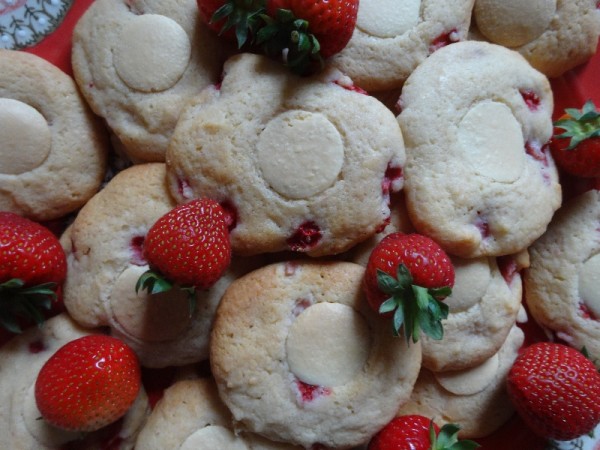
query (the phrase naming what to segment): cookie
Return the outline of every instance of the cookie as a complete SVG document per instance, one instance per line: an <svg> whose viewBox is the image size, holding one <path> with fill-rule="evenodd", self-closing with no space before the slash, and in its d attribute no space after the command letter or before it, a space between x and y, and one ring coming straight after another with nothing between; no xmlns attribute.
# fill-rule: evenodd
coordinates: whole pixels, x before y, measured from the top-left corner
<svg viewBox="0 0 600 450"><path fill-rule="evenodd" d="M79 20L73 33L72 64L75 78L83 94L96 114L104 118L128 156L135 162L164 161L166 148L181 110L186 102L203 88L218 81L226 52L223 42L199 21L196 0L100 0L94 2Z"/></svg>
<svg viewBox="0 0 600 450"><path fill-rule="evenodd" d="M81 96L73 79L48 61L29 53L0 49L0 209L13 212L38 221L44 221L60 218L78 209L98 190L104 176L109 146L101 123L93 114Z"/></svg>
<svg viewBox="0 0 600 450"><path fill-rule="evenodd" d="M252 433L236 434L232 427L232 416L220 399L214 381L209 378L179 380L165 390L164 394L156 405L137 439L136 448L147 450L179 449L210 450L216 449L239 450L300 450L300 447L273 442Z"/></svg>
<svg viewBox="0 0 600 450"><path fill-rule="evenodd" d="M222 292L231 281L245 271L246 260L235 258L225 275L210 289L196 292L195 309L190 313L187 293L177 289L152 296L141 290L136 294L135 287L137 280L149 267L143 253L143 242L148 230L157 219L176 206L166 187L165 163L147 163L135 165L119 173L95 196L87 203L61 238L61 242L67 254L68 272L64 288L64 304L74 319L86 327L110 326L113 334L123 340L135 350L143 366L156 367L187 364L204 360L208 355L208 337L214 314Z"/></svg>
<svg viewBox="0 0 600 450"><path fill-rule="evenodd" d="M400 88L408 76L423 60L440 47L467 39L474 0L414 0L408 1L380 0L361 0L359 4L356 27L352 36L346 47L331 59L331 64L347 74L359 86L368 91L380 91Z"/></svg>
<svg viewBox="0 0 600 450"><path fill-rule="evenodd" d="M194 99L181 115L167 152L168 175L171 192L179 202L202 196L213 198L228 206L236 224L230 233L233 252L245 255L292 250L316 256L340 253L371 236L387 222L389 215L389 194L402 188L402 167L405 157L401 131L392 114L381 102L356 90L339 72L328 71L312 77L302 78L292 74L280 64L258 55L240 54L228 60L220 89L210 88Z"/></svg>
<svg viewBox="0 0 600 450"><path fill-rule="evenodd" d="M482 257L467 259L452 257L452 263L455 269L456 280L451 295L444 300L451 310L447 319L443 320L444 336L442 340L435 340L423 335L422 349L423 353L423 366L432 371L437 372L463 370L479 365L492 356L500 349L517 320L518 314L521 309L522 292L521 265L516 257L506 257L502 258Z"/></svg>
<svg viewBox="0 0 600 450"><path fill-rule="evenodd" d="M65 444L76 441L83 446L75 448L101 449L102 438L108 430L104 429L87 434L65 431L50 425L40 418L40 414L35 401L34 386L39 371L48 359L61 347L72 340L97 332L96 330L86 330L77 325L67 314L61 314L50 319L41 327L31 327L5 344L0 349L0 365L2 373L0 380L0 400L3 406L0 411L0 431L4 448L24 450L56 450L64 448ZM137 435L149 412L149 407L145 392L142 388L136 402L122 420L118 433L121 440L116 448L120 450L132 449Z"/></svg>
<svg viewBox="0 0 600 450"><path fill-rule="evenodd" d="M347 449L365 442L391 419L397 410L409 397L420 367L421 353L420 343L408 345L405 340L394 338L387 321L370 309L362 293L363 267L347 262L303 261L272 264L254 271L232 283L226 291L218 308L211 339L210 356L211 368L223 401L232 413L237 429L258 433L268 438L309 448L315 444L338 449Z"/></svg>
<svg viewBox="0 0 600 450"><path fill-rule="evenodd" d="M398 116L405 141L407 157L404 173L405 181L404 191L410 219L418 231L433 238L449 253L464 258L515 254L525 249L544 232L554 213L561 203L561 190L556 167L546 145L552 134L553 99L548 79L530 66L519 53L501 46L479 41L464 41L441 48L424 61L411 75L404 86L400 100L402 111Z"/></svg>
<svg viewBox="0 0 600 450"><path fill-rule="evenodd" d="M585 62L595 54L600 34L600 13L596 0L541 0L527 1L511 0L499 2L492 0L476 0L473 12L473 16L476 32L491 42L511 48L524 56L533 67L550 77L557 77L569 70Z"/></svg>
<svg viewBox="0 0 600 450"><path fill-rule="evenodd" d="M600 234L598 227L600 216L600 191L592 190L570 199L556 214L546 233L530 247L531 266L524 273L525 299L532 317L554 337L578 349L587 348L591 360L598 362L600 355L600 324L597 319L600 318L600 301L598 294L597 280L600 275Z"/></svg>
<svg viewBox="0 0 600 450"><path fill-rule="evenodd" d="M524 341L524 335L520 328L514 325L498 352L480 365L473 368L461 371L438 373L422 369L416 382L411 400L400 409L398 415L409 414L419 414L431 418L437 424L441 426L447 423L459 424L461 438L477 438L489 435L505 423L514 414L514 409L505 389L506 377Z"/></svg>

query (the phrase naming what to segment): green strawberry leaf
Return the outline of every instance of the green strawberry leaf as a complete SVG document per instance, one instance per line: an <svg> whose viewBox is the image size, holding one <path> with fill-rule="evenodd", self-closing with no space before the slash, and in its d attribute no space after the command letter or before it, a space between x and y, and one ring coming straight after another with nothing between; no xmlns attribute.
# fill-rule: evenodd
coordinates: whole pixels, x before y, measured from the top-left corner
<svg viewBox="0 0 600 450"><path fill-rule="evenodd" d="M159 273L150 269L149 269L140 276L136 283L135 288L136 294L141 290L146 290L151 295L167 292L173 289L176 285ZM177 285L179 290L186 292L189 303L189 313L190 317L193 315L196 309L196 288L193 286L185 286Z"/></svg>
<svg viewBox="0 0 600 450"><path fill-rule="evenodd" d="M32 286L26 286L23 280L15 278L6 281L0 284L0 325L7 330L14 333L21 333L22 329L18 322L17 318L22 318L29 321L33 321L36 325L40 326L44 323L45 319L43 312L51 309L53 300L57 299L56 288L56 283L50 282Z"/></svg>
<svg viewBox="0 0 600 450"><path fill-rule="evenodd" d="M600 137L600 114L591 100L588 100L584 105L581 110L570 108L565 109L565 112L571 117L560 119L554 122L555 127L563 129L564 133L555 136L556 138L563 139L571 139L566 150L572 150L578 146L582 141L595 137Z"/></svg>
<svg viewBox="0 0 600 450"><path fill-rule="evenodd" d="M472 450L481 446L477 443L470 440L458 440L458 433L460 429L458 425L449 423L442 426L437 436L431 433L433 426L433 421L430 427L430 436L434 436L431 440L432 444L431 449L434 450Z"/></svg>

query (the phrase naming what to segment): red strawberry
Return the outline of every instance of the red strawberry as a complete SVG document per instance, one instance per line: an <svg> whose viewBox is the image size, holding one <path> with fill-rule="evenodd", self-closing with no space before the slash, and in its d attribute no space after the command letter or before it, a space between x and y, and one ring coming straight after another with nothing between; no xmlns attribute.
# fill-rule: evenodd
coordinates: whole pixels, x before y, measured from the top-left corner
<svg viewBox="0 0 600 450"><path fill-rule="evenodd" d="M573 109L565 109L566 114L555 122L554 135L550 142L550 147L552 155L559 167L569 174L581 177L600 177L600 114L591 100L587 101L581 110Z"/></svg>
<svg viewBox="0 0 600 450"><path fill-rule="evenodd" d="M412 338L414 342L418 341L421 330L434 339L440 339L444 336L441 321L448 316L448 306L439 300L449 295L455 279L454 269L449 257L438 244L426 236L414 233L406 234L397 232L390 234L382 239L371 253L367 265L364 282L367 299L373 309L383 314L394 312L393 321L395 335L399 333L400 328L404 325L404 333L407 339Z"/></svg>
<svg viewBox="0 0 600 450"><path fill-rule="evenodd" d="M239 48L246 44L253 36L259 24L262 24L260 17L264 10L264 6L265 0L197 0L200 18L207 24L209 28L228 39L237 42Z"/></svg>
<svg viewBox="0 0 600 450"><path fill-rule="evenodd" d="M522 419L534 432L542 437L560 440L570 440L590 432L600 421L600 375L593 363L577 350L562 344L547 342L541 342L530 345L518 356L507 377L508 393Z"/></svg>
<svg viewBox="0 0 600 450"><path fill-rule="evenodd" d="M141 371L137 357L131 348L116 338L103 335L90 335L69 342L52 355L39 372L35 385L35 399L42 416L48 423L60 428L73 431L95 431L121 418L132 405L138 394L141 384Z"/></svg>
<svg viewBox="0 0 600 450"><path fill-rule="evenodd" d="M152 270L141 276L136 289L145 288L154 293L170 289L173 283L192 291L197 288L204 289L211 287L222 275L229 265L231 258L231 250L226 212L215 200L203 198L179 205L160 218L150 229L144 242L144 252Z"/></svg>
<svg viewBox="0 0 600 450"><path fill-rule="evenodd" d="M405 415L396 417L390 422L372 438L368 446L368 450L461 450L470 450L479 447L477 443L466 440L458 441L457 434L459 430L458 426L451 424L446 424L440 429L431 419L418 415Z"/></svg>
<svg viewBox="0 0 600 450"><path fill-rule="evenodd" d="M39 324L44 320L43 310L50 310L64 281L67 268L65 254L56 236L42 225L13 213L0 211L0 324L9 331L20 332L19 319L32 320Z"/></svg>

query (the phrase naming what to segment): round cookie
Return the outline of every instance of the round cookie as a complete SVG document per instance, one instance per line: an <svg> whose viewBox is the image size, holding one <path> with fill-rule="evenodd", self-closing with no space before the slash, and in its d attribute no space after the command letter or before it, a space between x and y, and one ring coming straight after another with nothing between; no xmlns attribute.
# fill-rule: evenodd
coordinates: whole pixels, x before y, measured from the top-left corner
<svg viewBox="0 0 600 450"><path fill-rule="evenodd" d="M389 194L402 189L402 169L405 157L401 131L391 112L379 101L358 91L338 71L327 71L308 78L298 77L276 62L254 54L239 54L228 60L220 89L209 88L196 98L182 114L172 138L167 154L168 175L171 192L181 202L197 197L207 196L229 206L236 221L231 233L232 249L241 255L293 250L317 256L340 253L373 235L389 219Z"/></svg>
<svg viewBox="0 0 600 450"><path fill-rule="evenodd" d="M433 238L449 253L465 258L515 254L525 249L544 232L561 200L561 189L555 164L548 150L547 143L552 134L553 99L548 79L529 65L525 59L516 52L501 46L480 41L465 41L441 48L424 61L411 75L404 86L400 100L402 111L398 117L405 141L407 157L404 174L405 180L404 192L411 221L418 231Z"/></svg>
<svg viewBox="0 0 600 450"><path fill-rule="evenodd" d="M236 428L261 434L270 439L300 445L306 448L319 444L327 448L346 449L364 443L393 417L397 410L409 397L420 367L421 355L420 343L407 345L406 340L394 338L388 322L371 310L362 294L363 267L347 262L305 261L275 263L257 270L233 282L226 291L218 308L211 339L210 352L211 368L222 399L232 413Z"/></svg>
<svg viewBox="0 0 600 450"><path fill-rule="evenodd" d="M109 326L113 334L125 341L135 350L143 366L156 367L187 364L204 360L208 355L208 337L214 314L222 293L230 282L254 264L254 260L234 258L231 266L225 274L211 289L197 292L194 312L190 313L187 293L177 289L161 294L150 295L141 289L136 295L135 285L140 275L149 268L143 254L143 242L148 230L156 220L175 206L166 186L165 163L148 163L135 165L119 173L81 209L74 221L60 239L67 255L68 273L64 288L64 302L67 309L76 321L87 327Z"/></svg>
<svg viewBox="0 0 600 450"><path fill-rule="evenodd" d="M127 154L134 162L164 161L166 148L181 110L188 99L210 84L217 83L227 51L221 41L202 24L198 17L196 0L99 0L94 2L79 20L73 33L72 62L74 75L83 94L96 114L104 118Z"/></svg>
<svg viewBox="0 0 600 450"><path fill-rule="evenodd" d="M359 6L356 27L352 36L346 47L331 59L331 64L347 74L358 85L368 91L377 91L398 89L414 69L426 58L438 48L467 38L474 0L361 0Z"/></svg>
<svg viewBox="0 0 600 450"><path fill-rule="evenodd" d="M67 314L61 314L46 321L43 326L29 328L9 341L0 348L0 364L2 376L0 378L0 400L3 406L0 410L0 432L3 448L18 450L58 450L65 447L67 443L77 441L76 448L83 448L87 450L102 449L102 440L107 429L87 434L65 431L50 425L40 418L40 414L35 402L34 387L38 372L47 360L63 345L75 339L96 332L80 328ZM122 420L118 431L120 442L115 449L124 450L133 449L137 434L149 413L149 407L145 391L142 389L135 403Z"/></svg>
<svg viewBox="0 0 600 450"><path fill-rule="evenodd" d="M300 450L301 447L270 441L258 435L247 433L236 434L232 427L231 415L218 396L217 388L213 380L208 378L186 379L176 382L165 390L164 394L156 405L137 438L136 448L147 450L179 449L184 450L212 450L216 449L237 450Z"/></svg>
<svg viewBox="0 0 600 450"><path fill-rule="evenodd" d="M473 19L476 26L475 35L481 34L483 38L491 42L511 48L523 55L533 67L550 77L557 77L569 70L587 61L596 51L600 34L600 12L596 0L505 0L500 2L495 0L476 0L473 11Z"/></svg>
<svg viewBox="0 0 600 450"><path fill-rule="evenodd" d="M444 300L450 310L448 318L443 321L444 335L443 340L434 340L425 335L422 342L423 366L434 372L464 370L481 364L496 353L504 343L511 329L515 324L521 307L522 293L522 282L520 272L522 264L517 262L519 258L510 256L501 258L485 257L466 259L451 257L456 277L452 294Z"/></svg>
<svg viewBox="0 0 600 450"><path fill-rule="evenodd" d="M458 424L461 428L459 434L460 438L477 438L487 436L496 430L512 416L514 409L505 389L506 377L524 341L524 335L520 328L514 325L499 351L479 366L461 371L438 373L425 369L421 370L410 401L400 408L398 415L411 414L419 414L433 419L435 423L441 426L447 423Z"/></svg>
<svg viewBox="0 0 600 450"><path fill-rule="evenodd" d="M0 209L13 212L38 221L53 220L64 216L82 206L99 188L105 173L108 150L108 141L101 123L93 114L79 93L75 82L65 73L49 62L30 53L0 49Z"/></svg>
<svg viewBox="0 0 600 450"><path fill-rule="evenodd" d="M598 295L598 280L600 276L600 233L598 226L600 219L600 191L592 190L571 199L557 212L546 233L530 247L531 265L524 273L525 299L531 315L541 326L552 333L555 337L578 349L587 348L591 360L597 363L600 356L600 301Z"/></svg>

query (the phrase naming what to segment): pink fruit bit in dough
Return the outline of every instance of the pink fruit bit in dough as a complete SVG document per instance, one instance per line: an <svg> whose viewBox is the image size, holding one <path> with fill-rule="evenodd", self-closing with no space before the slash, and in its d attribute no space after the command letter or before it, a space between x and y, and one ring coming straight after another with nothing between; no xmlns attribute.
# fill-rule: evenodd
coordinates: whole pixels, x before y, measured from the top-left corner
<svg viewBox="0 0 600 450"><path fill-rule="evenodd" d="M232 202L226 200L226 201L220 203L221 207L224 209L226 217L226 221L229 231L230 231L236 227L238 218L237 209Z"/></svg>
<svg viewBox="0 0 600 450"><path fill-rule="evenodd" d="M318 225L313 221L307 221L302 224L298 228L290 238L286 241L289 247L293 251L306 251L316 246L322 237L322 233Z"/></svg>
<svg viewBox="0 0 600 450"><path fill-rule="evenodd" d="M190 200L193 198L193 193L192 191L188 180L180 178L177 179L178 191L179 194L183 199Z"/></svg>
<svg viewBox="0 0 600 450"><path fill-rule="evenodd" d="M331 394L331 389L325 387L312 385L303 382L297 379L295 383L298 391L299 400L305 403L313 401L317 398L322 396L326 396Z"/></svg>
<svg viewBox="0 0 600 450"><path fill-rule="evenodd" d="M479 211L475 223L475 225L480 232L483 239L488 238L490 235L490 231L489 224L486 217L484 217Z"/></svg>
<svg viewBox="0 0 600 450"><path fill-rule="evenodd" d="M44 342L40 340L36 340L29 343L28 348L30 353L35 354L42 352L45 348Z"/></svg>
<svg viewBox="0 0 600 450"><path fill-rule="evenodd" d="M295 317L299 316L302 312L312 305L314 303L309 299L305 298L301 298L296 300L294 308L292 309L292 313L294 317Z"/></svg>
<svg viewBox="0 0 600 450"><path fill-rule="evenodd" d="M503 256L496 259L501 273L504 279L509 286L512 283L516 276L518 272L518 267L517 262L514 257L510 256Z"/></svg>
<svg viewBox="0 0 600 450"><path fill-rule="evenodd" d="M392 163L389 163L386 169L382 183L382 191L385 198L389 198L389 194L398 189L394 188L403 177L403 172L402 167L392 166Z"/></svg>
<svg viewBox="0 0 600 450"><path fill-rule="evenodd" d="M520 92L523 99L530 110L534 111L538 109L540 105L541 101L539 97L534 91L528 90L521 90Z"/></svg>
<svg viewBox="0 0 600 450"><path fill-rule="evenodd" d="M458 33L456 29L453 29L449 31L441 34L436 37L431 43L429 47L430 54L441 48L455 42L459 41Z"/></svg>
<svg viewBox="0 0 600 450"><path fill-rule="evenodd" d="M144 244L145 236L136 236L131 239L130 246L131 257L130 260L131 264L138 266L146 265L147 261L144 255Z"/></svg>

